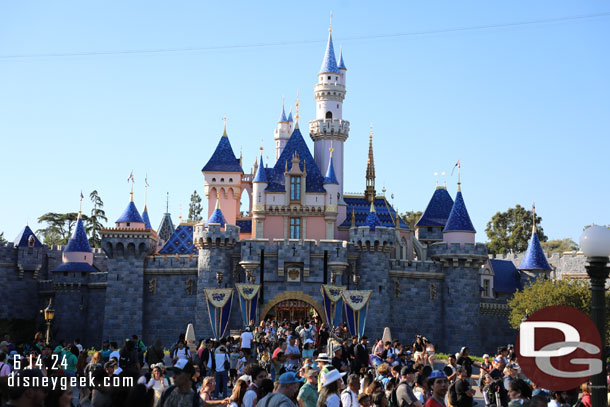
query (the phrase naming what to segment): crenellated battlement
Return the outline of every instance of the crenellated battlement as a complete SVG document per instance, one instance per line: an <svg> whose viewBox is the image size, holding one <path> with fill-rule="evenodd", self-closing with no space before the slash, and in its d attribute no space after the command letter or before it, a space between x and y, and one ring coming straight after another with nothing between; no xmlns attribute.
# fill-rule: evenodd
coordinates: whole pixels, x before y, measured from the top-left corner
<svg viewBox="0 0 610 407"><path fill-rule="evenodd" d="M225 225L224 229L218 224L211 223L206 226L202 223L201 223L194 226L193 237L195 246L199 249L222 248L233 248L238 241L239 243L239 227L234 225Z"/></svg>
<svg viewBox="0 0 610 407"><path fill-rule="evenodd" d="M395 241L395 228L390 228L378 226L375 230L370 230L369 226L361 226L359 227L351 228L349 232L350 242L354 245L356 250L373 251L377 251L379 250L389 252L393 248Z"/></svg>

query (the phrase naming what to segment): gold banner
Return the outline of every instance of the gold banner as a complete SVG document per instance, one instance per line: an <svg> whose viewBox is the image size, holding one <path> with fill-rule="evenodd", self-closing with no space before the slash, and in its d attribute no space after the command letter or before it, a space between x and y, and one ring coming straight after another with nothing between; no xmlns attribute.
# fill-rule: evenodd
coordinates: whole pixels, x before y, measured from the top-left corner
<svg viewBox="0 0 610 407"><path fill-rule="evenodd" d="M232 296L233 288L217 288L215 289L204 289L207 299L215 308L220 308L224 307Z"/></svg>
<svg viewBox="0 0 610 407"><path fill-rule="evenodd" d="M236 283L235 285L238 292L240 296L246 300L250 301L251 300L257 295L260 289L260 285L256 284L255 284Z"/></svg>
<svg viewBox="0 0 610 407"><path fill-rule="evenodd" d="M330 299L332 303L336 303L337 301L341 299L341 297L343 290L347 287L343 286L327 285L322 285L322 287L326 296Z"/></svg>
<svg viewBox="0 0 610 407"><path fill-rule="evenodd" d="M347 305L355 311L359 311L366 306L369 300L373 290L345 290L342 294L344 300Z"/></svg>

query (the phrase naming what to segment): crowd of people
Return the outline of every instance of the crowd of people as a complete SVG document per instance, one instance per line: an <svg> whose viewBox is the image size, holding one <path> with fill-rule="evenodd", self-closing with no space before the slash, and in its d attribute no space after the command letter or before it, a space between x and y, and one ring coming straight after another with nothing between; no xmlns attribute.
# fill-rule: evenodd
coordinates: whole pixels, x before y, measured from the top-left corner
<svg viewBox="0 0 610 407"><path fill-rule="evenodd" d="M481 362L474 361L467 346L442 361L437 359L435 347L424 335L416 335L413 343L376 339L370 343L367 337L350 337L346 327L330 328L316 320L294 322L265 321L247 327L238 335L218 339L203 339L196 343L187 343L183 334L166 350L159 339L148 347L135 335L120 343L105 341L99 350L86 350L77 338L70 343L60 340L54 347L46 343L39 332L31 343L14 345L7 334L0 344L0 396L4 406L161 407L222 406L245 407L473 407L478 390L486 407L592 407L588 383L573 391L551 392L538 387L521 374L514 348L510 346L498 348L493 356L485 354ZM64 380L65 386L44 384L43 378Z"/></svg>

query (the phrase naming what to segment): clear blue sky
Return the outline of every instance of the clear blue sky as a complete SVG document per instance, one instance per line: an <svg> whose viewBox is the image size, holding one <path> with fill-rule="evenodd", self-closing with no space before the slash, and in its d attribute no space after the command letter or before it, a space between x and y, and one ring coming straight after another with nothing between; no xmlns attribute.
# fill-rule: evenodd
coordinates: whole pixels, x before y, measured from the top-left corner
<svg viewBox="0 0 610 407"><path fill-rule="evenodd" d="M263 137L266 155L273 157L273 133L284 94L290 103L300 89L302 128L314 117L313 88L325 48L329 10L333 10L333 31L336 49L342 44L348 71L344 118L352 123L346 150L346 191L363 191L369 124L373 123L378 191L385 186L400 211L424 209L435 188L434 171L448 171L461 158L464 200L477 230L477 241L485 241L485 225L495 212L520 204L529 208L533 200L549 238L578 237L584 224L610 224L608 176L610 120L610 16L547 21L610 12L610 4L602 1L544 1L308 2L169 2L149 1L18 1L0 3L0 190L0 231L11 241L27 221L36 229L36 218L46 212L78 211L80 191L99 190L110 221L116 220L130 199L127 178L133 168L136 179L136 202L140 211L144 205L144 174L150 179L148 206L154 228L165 209L165 193L170 192L170 210L176 223L181 208L186 218L190 193L204 190L201 169L211 155L222 132L222 116L227 114L229 136L237 155L242 148L246 170L254 161ZM197 48L193 51L123 53L133 51ZM450 192L454 196L456 177L447 177ZM511 25L542 20L546 23Z"/></svg>

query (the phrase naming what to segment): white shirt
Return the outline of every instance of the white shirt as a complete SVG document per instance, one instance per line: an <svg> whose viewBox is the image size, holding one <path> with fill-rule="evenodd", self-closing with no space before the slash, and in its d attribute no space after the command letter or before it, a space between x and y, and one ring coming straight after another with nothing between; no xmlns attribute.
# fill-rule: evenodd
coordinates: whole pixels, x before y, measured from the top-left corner
<svg viewBox="0 0 610 407"><path fill-rule="evenodd" d="M247 390L244 396L243 402L243 406L246 407L254 407L254 402L257 398L257 393L253 390Z"/></svg>
<svg viewBox="0 0 610 407"><path fill-rule="evenodd" d="M181 349L179 348L177 348L175 352L175 357L179 359L188 359L190 355L189 349L185 347Z"/></svg>
<svg viewBox="0 0 610 407"><path fill-rule="evenodd" d="M247 331L246 331L241 334L241 348L251 348L251 343L253 339L253 336L251 332Z"/></svg>
<svg viewBox="0 0 610 407"><path fill-rule="evenodd" d="M359 403L357 402L357 398L358 394L353 392L351 389L348 388L342 392L341 395L341 399L342 407L360 407Z"/></svg>
<svg viewBox="0 0 610 407"><path fill-rule="evenodd" d="M340 397L336 394L333 394L329 396L326 401L326 407L341 407L341 401Z"/></svg>
<svg viewBox="0 0 610 407"><path fill-rule="evenodd" d="M229 360L228 359L228 355L224 353L217 351L216 350L215 354L216 372L223 372L225 371L224 362Z"/></svg>
<svg viewBox="0 0 610 407"><path fill-rule="evenodd" d="M299 347L295 345L291 346L292 345L287 345L285 354L286 353L287 355L291 354L296 355L300 355ZM294 366L298 365L299 361L299 359L292 359L288 358L286 361L285 365L288 366Z"/></svg>

